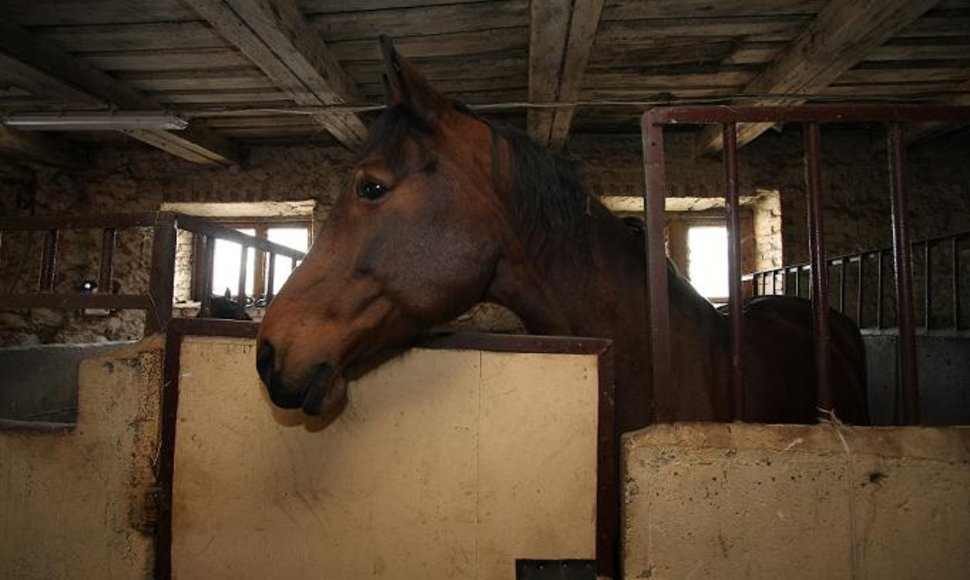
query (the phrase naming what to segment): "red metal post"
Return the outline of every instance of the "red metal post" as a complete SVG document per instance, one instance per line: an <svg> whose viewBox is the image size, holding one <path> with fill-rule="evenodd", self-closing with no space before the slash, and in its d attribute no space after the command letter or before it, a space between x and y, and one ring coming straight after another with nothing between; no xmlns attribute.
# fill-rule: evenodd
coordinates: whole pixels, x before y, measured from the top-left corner
<svg viewBox="0 0 970 580"><path fill-rule="evenodd" d="M861 253L859 259L858 278L856 300L856 310L857 316L856 323L860 328L864 328L864 273L865 271L864 264L866 257L866 253Z"/></svg>
<svg viewBox="0 0 970 580"><path fill-rule="evenodd" d="M742 303L743 299L741 283L740 213L738 183L737 140L737 128L735 123L725 123L722 127L724 150L724 160L728 238L729 301L731 350L731 389L733 408L733 419L742 420L745 415L745 394L742 341L743 333Z"/></svg>
<svg viewBox="0 0 970 580"><path fill-rule="evenodd" d="M953 314L953 327L956 331L960 329L960 322L961 314L959 272L960 267L959 252L959 240L955 235L951 240L951 259L952 277L951 281L953 306L952 310Z"/></svg>
<svg viewBox="0 0 970 580"><path fill-rule="evenodd" d="M818 393L817 398L819 407L824 410L834 410L834 400L830 372L830 343L827 264L825 260L824 227L822 208L821 158L820 129L818 123L810 123L805 126L805 166L806 184L809 201L808 206L809 240L811 256L811 291L815 340L817 385Z"/></svg>
<svg viewBox="0 0 970 580"><path fill-rule="evenodd" d="M931 252L931 242L927 240L924 244L924 283L923 287L924 293L924 326L926 330L930 330L932 321L932 292L931 275L932 277L931 261L932 257Z"/></svg>
<svg viewBox="0 0 970 580"><path fill-rule="evenodd" d="M903 419L906 424L919 424L919 408L911 262L911 252L907 229L908 197L905 169L905 162L902 126L894 122L889 128L888 142L893 236L893 251L896 280L898 336L898 357L900 385L902 392L903 408Z"/></svg>
<svg viewBox="0 0 970 580"><path fill-rule="evenodd" d="M647 321L650 355L652 368L650 388L652 392L654 421L665 421L675 416L676 402L663 396L677 386L672 383L669 304L668 297L667 262L665 253L664 222L666 190L665 159L663 126L652 123L646 115L641 119L645 180L644 203L644 221L646 226L647 286Z"/></svg>

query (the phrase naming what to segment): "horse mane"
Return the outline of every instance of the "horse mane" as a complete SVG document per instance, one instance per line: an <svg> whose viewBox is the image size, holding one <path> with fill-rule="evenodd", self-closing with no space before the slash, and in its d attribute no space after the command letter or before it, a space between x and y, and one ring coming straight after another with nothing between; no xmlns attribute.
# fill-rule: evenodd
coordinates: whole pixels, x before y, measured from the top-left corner
<svg viewBox="0 0 970 580"><path fill-rule="evenodd" d="M513 165L512 192L516 210L516 221L533 252L539 252L548 241L569 242L570 246L588 252L591 226L589 215L591 199L580 178L575 161L539 145L524 133L512 127L489 123L494 135L504 140L508 146Z"/></svg>
<svg viewBox="0 0 970 580"><path fill-rule="evenodd" d="M537 254L550 242L568 242L569 246L588 252L590 232L589 207L591 199L579 176L576 162L537 144L523 132L515 128L497 124L483 118L462 103L453 102L454 109L489 125L493 136L493 156L496 139L504 140L508 147L512 164L511 184L517 224L532 252ZM377 150L393 172L400 174L405 171L405 142L410 140L417 144L424 158L420 162L424 170L435 170L437 157L427 146L427 140L435 128L405 105L399 104L385 110L374 123L362 149L363 157Z"/></svg>

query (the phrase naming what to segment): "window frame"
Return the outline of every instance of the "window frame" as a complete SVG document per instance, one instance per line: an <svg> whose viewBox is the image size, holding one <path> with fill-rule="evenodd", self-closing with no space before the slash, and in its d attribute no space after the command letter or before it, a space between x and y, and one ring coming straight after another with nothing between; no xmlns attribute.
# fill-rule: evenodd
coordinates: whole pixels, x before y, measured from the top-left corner
<svg viewBox="0 0 970 580"><path fill-rule="evenodd" d="M313 244L314 224L313 216L304 216L217 218L205 218L222 226L234 229L253 229L257 238L268 239L268 230L279 228L305 228L307 232L307 248ZM190 296L192 300L201 302L204 296L212 293L212 289L205 286L211 285L211 280L203 280L204 250L200 236L194 236L192 243L192 274ZM267 288L267 281L268 264L267 253L259 249L254 249L255 253L253 277L253 297L265 296L273 289ZM232 297L239 300L238 287Z"/></svg>

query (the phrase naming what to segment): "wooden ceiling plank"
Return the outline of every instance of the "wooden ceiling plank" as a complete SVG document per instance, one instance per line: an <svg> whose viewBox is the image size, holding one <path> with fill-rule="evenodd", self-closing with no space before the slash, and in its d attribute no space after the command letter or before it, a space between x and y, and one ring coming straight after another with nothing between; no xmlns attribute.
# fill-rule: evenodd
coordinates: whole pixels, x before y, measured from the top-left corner
<svg viewBox="0 0 970 580"><path fill-rule="evenodd" d="M562 72L559 83L558 96L559 102L571 102L577 100L582 86L582 82L588 65L593 44L603 8L603 0L575 0L573 9ZM555 109L549 143L552 148L561 150L565 146L575 111L575 107Z"/></svg>
<svg viewBox="0 0 970 580"><path fill-rule="evenodd" d="M15 25L0 20L0 52L61 82L66 82L94 98L102 100L111 106L131 110L151 110L160 108L158 103L112 77L106 73L73 56L54 44L30 33ZM153 130L153 144L171 141L183 143L191 136L199 141L195 146L200 149L210 146L215 148L206 150L206 158L227 164L238 164L235 149L225 140L201 127L195 127L191 131L187 130L177 137L175 132ZM198 155L185 156L190 161L198 162ZM177 150L185 149L181 145Z"/></svg>
<svg viewBox="0 0 970 580"><path fill-rule="evenodd" d="M750 94L767 94L774 93L803 94L818 93L864 59L868 53L911 24L931 8L934 2L913 2L909 0L848 0L843 2L829 2L780 57L748 83L743 92ZM706 128L698 138L697 145L701 153L708 154L720 151L722 146L720 129L713 125ZM772 124L743 124L738 126L738 147L747 144L769 128ZM803 103L804 99L789 98L759 99L761 105L791 105Z"/></svg>
<svg viewBox="0 0 970 580"><path fill-rule="evenodd" d="M572 9L572 0L533 0L530 7L529 77L528 83L530 103L554 103L557 97L560 74L563 65ZM554 116L554 109L529 109L527 122L528 134L538 143L545 146L549 144Z"/></svg>
<svg viewBox="0 0 970 580"><path fill-rule="evenodd" d="M528 21L528 0L506 0L501 2L485 2L377 10L360 12L356 11L312 16L308 19L328 42L376 38L380 34L387 34L393 38L426 34L430 26L438 34L476 31L524 26Z"/></svg>
<svg viewBox="0 0 970 580"><path fill-rule="evenodd" d="M177 0L135 0L88 2L79 2L75 0L5 0L0 10L7 19L25 27L48 26L65 26L119 24L132 24L154 22L169 22L188 21L196 19L195 15Z"/></svg>
<svg viewBox="0 0 970 580"><path fill-rule="evenodd" d="M514 28L496 29L428 35L394 37L395 46L399 52L410 58L441 57L463 56L482 52L482 47L488 47L488 51L521 51L529 45L529 29L526 25ZM367 61L380 61L381 57L379 46L371 39L328 42L328 46L336 58L342 62L362 60Z"/></svg>
<svg viewBox="0 0 970 580"><path fill-rule="evenodd" d="M272 3L265 0L186 0L190 5L217 30L222 37L236 47L268 76L276 87L290 95L297 104L307 106L331 105L359 101L357 90L353 82L341 68L320 37L306 21L294 0L278 0ZM328 112L313 116L313 122L331 132L346 147L355 148L366 136L366 129L356 115Z"/></svg>

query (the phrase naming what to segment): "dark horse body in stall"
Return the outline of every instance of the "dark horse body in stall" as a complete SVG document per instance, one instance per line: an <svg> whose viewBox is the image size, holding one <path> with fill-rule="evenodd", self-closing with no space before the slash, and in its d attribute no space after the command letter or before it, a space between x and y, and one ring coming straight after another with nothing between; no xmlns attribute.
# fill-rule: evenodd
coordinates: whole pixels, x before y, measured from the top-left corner
<svg viewBox="0 0 970 580"><path fill-rule="evenodd" d="M653 420L650 389L663 389L670 406L662 420L731 421L727 319L677 274L669 277L673 384L649 386L644 286L646 266L643 238L585 192L570 162L539 147L518 131L490 124L438 93L384 40L390 105L374 125L359 162L311 251L269 307L259 332L257 367L275 405L327 415L341 408L346 396L346 380L435 325L446 322L482 301L497 302L517 313L531 333L604 337L614 340L616 433L643 427ZM810 303L793 297L750 301L746 308L747 405L739 415L745 421L807 423L816 422L814 353ZM849 320L833 312L831 325L836 416L849 423L866 423L864 352L858 331Z"/></svg>

